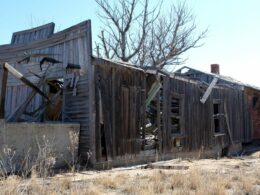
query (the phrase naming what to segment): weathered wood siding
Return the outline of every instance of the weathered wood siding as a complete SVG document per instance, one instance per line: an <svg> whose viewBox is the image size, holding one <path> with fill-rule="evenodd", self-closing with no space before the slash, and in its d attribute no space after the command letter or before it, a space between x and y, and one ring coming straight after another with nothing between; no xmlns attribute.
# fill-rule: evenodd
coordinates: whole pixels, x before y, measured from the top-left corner
<svg viewBox="0 0 260 195"><path fill-rule="evenodd" d="M260 140L260 103L260 91L250 87L245 87L245 99L247 100L248 108L249 112L250 110L252 125L252 130L251 132L247 132L253 137L254 140Z"/></svg>
<svg viewBox="0 0 260 195"><path fill-rule="evenodd" d="M167 153L177 151L174 145L174 140L179 139L181 140L182 151L190 151L202 149L211 149L218 146L223 148L227 146L231 143L228 132L225 117L221 117L221 126L224 131L222 132L224 135L214 133L213 118L213 103L214 99L221 101L223 105L220 112L228 116L232 137L233 143L241 143L250 135L245 135L245 132L250 132L251 128L249 114L246 109L244 95L242 90L231 88L214 88L204 105L199 101L205 91L200 89L200 85L177 79L165 77L163 77L163 101L164 99L163 108L163 127L161 130L162 136L163 152ZM182 117L183 135L172 137L169 126L169 115L170 113L169 106L171 102L170 98L172 93L179 94L183 97ZM227 113L224 112L224 104L226 104L227 109Z"/></svg>
<svg viewBox="0 0 260 195"><path fill-rule="evenodd" d="M141 128L144 124L145 113L144 109L145 95L145 74L143 70L129 68L118 65L114 65L111 63L107 63L107 65L96 65L96 99L101 98L101 101L96 101L97 105L97 123L96 146L97 160L100 161L102 157L101 152L101 129L100 124L103 118L105 138L106 142L107 152L106 160L110 160L118 156L130 155L134 155L139 153L141 149L140 136ZM102 111L99 110L100 106L102 107Z"/></svg>
<svg viewBox="0 0 260 195"><path fill-rule="evenodd" d="M11 44L23 44L31 42L42 39L44 39L48 38L53 34L55 25L54 23L50 23L45 25L31 29L18 32L13 33L12 40L11 39Z"/></svg>
<svg viewBox="0 0 260 195"><path fill-rule="evenodd" d="M54 24L52 23L33 29L20 32L14 33L11 45L4 45L0 46L0 63L8 62L23 74L27 78L35 84L40 80L30 72L42 75L47 66L43 64L43 71L40 70L39 62L42 58L34 58L27 64L19 64L16 62L24 58L24 53L33 54L46 54L64 63L54 65L49 68L47 78L51 79L64 78L65 86L68 81L65 69L68 63L78 64L81 66L80 77L77 87L77 95L73 97L71 89L64 89L63 102L63 110L62 117L64 122L78 122L81 124L80 139L80 145L79 152L83 159L87 159L87 151L95 149L92 137L95 123L92 122L95 117L94 106L94 87L93 66L91 66L91 56L92 52L91 37L91 25L90 21L86 21L79 24L54 34L53 33ZM6 97L6 118L8 118L23 102L31 91L29 88L9 74ZM37 95L30 104L29 112L39 107L42 103L42 98Z"/></svg>
<svg viewBox="0 0 260 195"><path fill-rule="evenodd" d="M182 73L182 68L175 73L178 75L195 80L196 80L210 84L215 76L219 77L217 84L217 86L222 86L220 87L226 88L231 91L235 91L237 90L244 94L244 95L240 94L239 97L239 104L238 108L242 111L244 123L244 128L243 130L241 139L245 142L250 142L252 139L252 112L250 113L251 106L250 108L251 101L247 101L248 97L247 96L246 85L230 77L229 77L207 73L187 67L183 67L183 70L187 68L187 72ZM236 110L238 109L233 108Z"/></svg>

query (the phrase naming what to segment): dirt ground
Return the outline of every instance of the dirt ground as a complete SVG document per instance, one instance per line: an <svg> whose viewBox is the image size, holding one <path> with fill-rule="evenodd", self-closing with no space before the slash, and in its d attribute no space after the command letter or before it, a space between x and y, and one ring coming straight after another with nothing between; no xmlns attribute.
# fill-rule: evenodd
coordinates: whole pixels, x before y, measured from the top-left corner
<svg viewBox="0 0 260 195"><path fill-rule="evenodd" d="M249 156L243 157L238 157L215 159L208 159L196 160L188 159L184 160L180 159L176 159L168 161L159 162L147 165L143 165L124 168L119 168L103 171L84 171L73 173L67 173L57 174L52 177L44 179L35 177L26 180L12 176L0 182L0 194L95 194L172 194L245 194L253 194L260 195L260 152L255 152Z"/></svg>

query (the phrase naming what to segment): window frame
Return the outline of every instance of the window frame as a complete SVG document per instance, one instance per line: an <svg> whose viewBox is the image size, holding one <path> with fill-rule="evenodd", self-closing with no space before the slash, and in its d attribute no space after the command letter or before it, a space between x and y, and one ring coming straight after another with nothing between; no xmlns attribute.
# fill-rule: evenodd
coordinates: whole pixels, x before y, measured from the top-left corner
<svg viewBox="0 0 260 195"><path fill-rule="evenodd" d="M178 99L179 103L179 111L178 115L173 116L172 110L172 106L171 105L168 107L169 109L168 115L169 119L168 124L169 130L172 138L180 138L184 137L184 104L184 96L185 95L173 92L171 92L169 100L170 104L172 104L172 98L177 99ZM171 119L173 118L177 118L179 121L179 132L177 133L172 133L172 126Z"/></svg>
<svg viewBox="0 0 260 195"><path fill-rule="evenodd" d="M225 135L225 131L224 124L225 120L224 105L224 101L221 99L213 99L212 106L212 129L214 136L220 136ZM216 130L215 121L217 120L218 122L218 126L219 128L217 132ZM218 105L218 111L216 114L215 111L215 105Z"/></svg>

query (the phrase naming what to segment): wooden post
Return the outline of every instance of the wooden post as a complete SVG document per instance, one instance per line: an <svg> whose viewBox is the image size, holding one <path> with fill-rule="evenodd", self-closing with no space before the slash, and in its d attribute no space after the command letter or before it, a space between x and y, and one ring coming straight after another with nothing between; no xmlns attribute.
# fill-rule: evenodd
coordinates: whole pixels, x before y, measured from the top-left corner
<svg viewBox="0 0 260 195"><path fill-rule="evenodd" d="M230 126L229 119L227 111L227 108L226 101L224 101L224 109L226 122L228 130L229 137L232 145L235 144L233 142L231 130Z"/></svg>
<svg viewBox="0 0 260 195"><path fill-rule="evenodd" d="M162 130L161 126L162 128L161 120L162 116L161 115L161 110L162 108L160 102L161 104L160 100L161 102L160 97L160 93L158 93L156 98L157 106L157 121L158 135L159 149L158 147L159 153L160 154L162 154Z"/></svg>
<svg viewBox="0 0 260 195"><path fill-rule="evenodd" d="M116 116L115 110L116 108L115 103L116 105L115 100L116 102L115 91L116 91L115 88L116 87L115 84L116 84L115 79L116 79L115 77L116 75L115 70L113 67L111 71L112 77L111 85L112 100L112 104L111 102L112 106L112 145L113 143L112 152L112 157L115 157L116 155L116 129L115 124L116 124L115 120Z"/></svg>
<svg viewBox="0 0 260 195"><path fill-rule="evenodd" d="M1 95L0 106L0 119L4 119L5 117L5 103L6 89L8 76L8 72L6 68L5 68L3 64L2 68L3 66L2 79Z"/></svg>

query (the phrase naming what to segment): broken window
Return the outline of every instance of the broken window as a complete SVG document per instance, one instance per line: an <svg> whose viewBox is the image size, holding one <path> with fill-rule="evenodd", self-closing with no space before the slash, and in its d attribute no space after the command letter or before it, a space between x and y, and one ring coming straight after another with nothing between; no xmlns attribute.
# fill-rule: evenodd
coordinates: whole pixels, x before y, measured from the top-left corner
<svg viewBox="0 0 260 195"><path fill-rule="evenodd" d="M217 133L222 133L223 131L223 126L222 126L224 114L223 113L223 105L222 101L218 99L214 99L213 102L213 123L214 133L219 134Z"/></svg>
<svg viewBox="0 0 260 195"><path fill-rule="evenodd" d="M182 96L178 94L174 94L171 96L170 103L170 124L171 134L174 135L181 135L182 133L182 127L181 123L182 115L181 117L182 111L182 105L183 101L181 97Z"/></svg>
<svg viewBox="0 0 260 195"><path fill-rule="evenodd" d="M47 81L47 85L45 86L49 99L52 100L52 103L47 106L45 114L45 120L48 121L61 121L62 119L62 109L63 95L62 91L63 87L63 79L56 79L54 80L49 80Z"/></svg>

